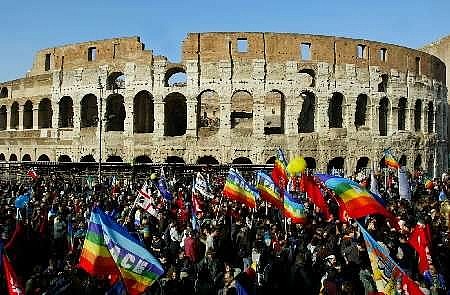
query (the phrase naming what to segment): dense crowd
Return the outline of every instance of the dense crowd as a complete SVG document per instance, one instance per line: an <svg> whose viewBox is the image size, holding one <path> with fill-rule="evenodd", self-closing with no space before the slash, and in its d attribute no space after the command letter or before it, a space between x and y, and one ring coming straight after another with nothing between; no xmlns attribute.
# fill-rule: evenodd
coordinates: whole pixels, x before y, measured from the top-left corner
<svg viewBox="0 0 450 295"><path fill-rule="evenodd" d="M144 294L197 294L214 295L237 294L243 290L250 294L286 294L290 289L302 294L376 294L376 288L363 238L355 220L341 222L338 218L338 204L331 198L326 198L333 217L326 220L302 192L296 193L304 202L308 217L306 224L292 224L275 208L259 199L255 211L222 196L224 176L208 170L210 187L214 197L206 197L192 190L192 175L185 174L172 183L173 201L163 200L150 179L145 180L125 181L117 175L118 182L106 176L103 183L90 186L84 179L58 175L42 176L35 180L2 181L0 189L0 235L5 251L24 286L26 294L113 294L120 292L110 286L107 277L91 277L77 266L92 208L99 207L139 239L142 243L163 265L165 272ZM359 220L375 239L387 248L391 257L419 284L424 294L449 294L450 264L449 223L445 200L449 189L447 178L435 179L434 188L424 189L420 175L413 175L412 183L413 195L411 201L399 200L396 176L389 176L388 184L384 183L385 177L378 175L381 196L386 202L388 207L399 219L400 229L396 229L380 216L371 216ZM431 255L433 263L426 274L419 273L417 267L417 254L407 242L411 230L417 223L430 224L432 239ZM154 199L154 210L150 214L135 204L137 193L146 182ZM15 203L18 196L31 191L32 198L24 208L16 210ZM3 274L0 285L0 294L7 294ZM368 178L355 177L365 184ZM400 285L397 294L404 294ZM193 205L193 193L197 204ZM194 208L196 219L192 218Z"/></svg>

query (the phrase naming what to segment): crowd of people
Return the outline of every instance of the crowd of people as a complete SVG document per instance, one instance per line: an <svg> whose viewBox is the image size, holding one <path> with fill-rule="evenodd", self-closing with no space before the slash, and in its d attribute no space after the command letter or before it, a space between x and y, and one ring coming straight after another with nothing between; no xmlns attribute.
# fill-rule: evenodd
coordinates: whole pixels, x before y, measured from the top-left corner
<svg viewBox="0 0 450 295"><path fill-rule="evenodd" d="M174 198L168 201L161 197L152 179L123 180L118 171L115 181L106 176L101 184L91 185L83 179L53 174L20 181L0 181L0 236L5 251L25 289L25 294L120 294L120 289L110 285L107 277L91 277L77 266L92 208L98 207L140 240L147 250L160 261L166 273L150 286L145 294L202 294L209 295L248 294L287 294L291 289L300 294L378 294L364 240L355 219L344 223L337 218L339 206L332 198L326 197L332 217L326 220L318 209L300 192L295 193L305 204L308 220L303 224L293 224L284 218L282 212L259 199L257 209L249 209L245 205L230 201L221 194L226 176L211 169L207 171L212 198L201 195L192 188L194 174L174 175L176 179L169 188ZM395 229L381 216L371 216L358 220L378 242L382 243L404 271L419 284L424 294L449 294L450 264L449 224L446 197L450 187L446 177L435 179L432 189L425 189L419 175L412 175L413 195L411 201L399 199L396 177L391 175L386 185L384 176L378 175L380 193L390 211L399 218L400 229ZM412 229L417 223L428 224L431 229L432 241L430 270L419 274L417 253L407 242ZM149 213L135 203L139 191L146 183L153 198L153 211ZM21 209L16 208L17 197L28 192L32 195L30 201ZM8 294L3 273L0 283L0 294ZM406 294L399 285L395 294ZM363 183L367 178L357 177Z"/></svg>

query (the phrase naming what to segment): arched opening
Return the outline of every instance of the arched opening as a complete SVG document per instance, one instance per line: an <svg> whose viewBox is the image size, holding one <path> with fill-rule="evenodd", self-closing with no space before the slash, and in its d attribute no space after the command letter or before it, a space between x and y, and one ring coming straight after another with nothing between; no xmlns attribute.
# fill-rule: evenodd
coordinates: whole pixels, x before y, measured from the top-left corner
<svg viewBox="0 0 450 295"><path fill-rule="evenodd" d="M399 160L398 162L401 168L402 167L407 165L407 159L406 155L402 155Z"/></svg>
<svg viewBox="0 0 450 295"><path fill-rule="evenodd" d="M93 156L94 155L89 154L89 155L82 156L80 159L80 162L96 162Z"/></svg>
<svg viewBox="0 0 450 295"><path fill-rule="evenodd" d="M380 136L387 136L388 132L388 127L389 107L389 101L387 97L383 97L380 101L379 106L379 128Z"/></svg>
<svg viewBox="0 0 450 295"><path fill-rule="evenodd" d="M146 155L142 155L135 157L133 161L135 164L146 163L152 163L152 160Z"/></svg>
<svg viewBox="0 0 450 295"><path fill-rule="evenodd" d="M121 72L114 72L110 74L109 75L107 79L107 84L106 89L108 90L112 90L113 92L118 89L124 89L125 87L125 75Z"/></svg>
<svg viewBox="0 0 450 295"><path fill-rule="evenodd" d="M356 104L355 115L355 119L354 123L357 130L360 127L365 126L366 122L367 103L368 99L366 94L360 94L357 98Z"/></svg>
<svg viewBox="0 0 450 295"><path fill-rule="evenodd" d="M200 111L198 112L198 116L199 136L204 137L216 134L220 127L220 109L219 98L218 94L214 91L210 90L206 90L201 93L198 98L198 103Z"/></svg>
<svg viewBox="0 0 450 295"><path fill-rule="evenodd" d="M252 162L249 158L245 157L239 157L235 159L232 162L232 164L252 164Z"/></svg>
<svg viewBox="0 0 450 295"><path fill-rule="evenodd" d="M428 105L427 123L427 129L428 133L433 133L434 131L434 107L433 102L429 102Z"/></svg>
<svg viewBox="0 0 450 295"><path fill-rule="evenodd" d="M356 167L356 171L357 173L362 171L363 170L367 169L369 166L369 158L367 157L362 157L358 159Z"/></svg>
<svg viewBox="0 0 450 295"><path fill-rule="evenodd" d="M284 121L285 103L285 99L283 93L276 91L271 91L265 96L264 111L264 134L270 135L271 134L284 134Z"/></svg>
<svg viewBox="0 0 450 295"><path fill-rule="evenodd" d="M181 67L172 67L166 71L164 79L164 85L167 87L182 87L187 85L187 77L185 69Z"/></svg>
<svg viewBox="0 0 450 295"><path fill-rule="evenodd" d="M37 160L38 161L50 161L50 158L45 154L43 154L39 156Z"/></svg>
<svg viewBox="0 0 450 295"><path fill-rule="evenodd" d="M38 127L41 128L51 128L52 126L52 114L53 114L52 110L51 101L47 98L45 98L40 101L38 108Z"/></svg>
<svg viewBox="0 0 450 295"><path fill-rule="evenodd" d="M0 161L5 161L6 159L4 154L2 153L0 153Z"/></svg>
<svg viewBox="0 0 450 295"><path fill-rule="evenodd" d="M26 129L32 129L33 127L33 105L31 101L30 100L26 101L26 102L24 106L23 115L23 128Z"/></svg>
<svg viewBox="0 0 450 295"><path fill-rule="evenodd" d="M274 164L276 159L276 157L275 156L271 156L266 162L266 164Z"/></svg>
<svg viewBox="0 0 450 295"><path fill-rule="evenodd" d="M418 154L415 159L414 164L414 170L422 170L422 158L420 154Z"/></svg>
<svg viewBox="0 0 450 295"><path fill-rule="evenodd" d="M134 129L134 133L152 133L154 130L154 103L152 95L146 90L138 92L134 98L133 110L134 116L133 120L134 120L133 126Z"/></svg>
<svg viewBox="0 0 450 295"><path fill-rule="evenodd" d="M24 154L22 157L22 161L32 161L31 156L28 154Z"/></svg>
<svg viewBox="0 0 450 295"><path fill-rule="evenodd" d="M220 163L219 162L217 159L212 156L201 156L203 157L199 157L197 161L197 165L198 164L216 165Z"/></svg>
<svg viewBox="0 0 450 295"><path fill-rule="evenodd" d="M401 97L399 100L398 107L398 130L405 130L406 114L407 103L407 99L405 97Z"/></svg>
<svg viewBox="0 0 450 295"><path fill-rule="evenodd" d="M329 127L330 128L342 128L343 126L343 102L344 98L342 94L337 92L332 94L333 95L330 101L328 109Z"/></svg>
<svg viewBox="0 0 450 295"><path fill-rule="evenodd" d="M183 158L176 156L168 156L166 159L166 163L169 163L176 164L178 163L183 164L186 162L183 159Z"/></svg>
<svg viewBox="0 0 450 295"><path fill-rule="evenodd" d="M0 109L0 130L6 130L7 126L7 110L5 105L2 105Z"/></svg>
<svg viewBox="0 0 450 295"><path fill-rule="evenodd" d="M9 158L9 161L17 161L17 157L16 154L11 154Z"/></svg>
<svg viewBox="0 0 450 295"><path fill-rule="evenodd" d="M124 131L124 122L126 115L123 96L119 94L112 94L107 98L106 107L106 131Z"/></svg>
<svg viewBox="0 0 450 295"><path fill-rule="evenodd" d="M422 102L419 98L415 103L414 114L414 129L416 132L421 130L422 111Z"/></svg>
<svg viewBox="0 0 450 295"><path fill-rule="evenodd" d="M0 91L0 98L7 98L8 96L8 88L6 87L2 87Z"/></svg>
<svg viewBox="0 0 450 295"><path fill-rule="evenodd" d="M327 173L330 174L336 174L343 175L344 171L344 158L340 157L336 157L334 158L328 162L327 169Z"/></svg>
<svg viewBox="0 0 450 295"><path fill-rule="evenodd" d="M59 104L59 118L58 127L61 128L73 128L73 101L71 97L69 96L65 96L60 99Z"/></svg>
<svg viewBox="0 0 450 295"><path fill-rule="evenodd" d="M236 91L231 98L231 116L230 114L231 122L231 129L238 129L244 131L251 134L253 129L253 99L250 93L246 91Z"/></svg>
<svg viewBox="0 0 450 295"><path fill-rule="evenodd" d="M303 99L302 108L298 118L298 133L309 133L314 132L315 107L315 95L311 92L307 91L303 91L300 95Z"/></svg>
<svg viewBox="0 0 450 295"><path fill-rule="evenodd" d="M309 169L314 169L312 170L316 169L316 160L314 158L310 157L306 157L304 158L307 165L308 170Z"/></svg>
<svg viewBox="0 0 450 295"><path fill-rule="evenodd" d="M98 113L97 98L95 95L91 94L86 94L81 101L81 109L80 120L81 118L80 127L82 128L93 127L97 127L98 121Z"/></svg>
<svg viewBox="0 0 450 295"><path fill-rule="evenodd" d="M315 71L312 69L303 69L298 72L301 74L307 74L309 76L310 80L309 87L315 87Z"/></svg>
<svg viewBox="0 0 450 295"><path fill-rule="evenodd" d="M60 155L58 158L58 162L72 162L72 161L70 157L71 156L65 155Z"/></svg>
<svg viewBox="0 0 450 295"><path fill-rule="evenodd" d="M16 129L16 131L19 127L19 106L18 102L14 102L11 107L10 127L12 129Z"/></svg>
<svg viewBox="0 0 450 295"><path fill-rule="evenodd" d="M386 74L382 74L381 77L381 81L378 85L378 92L385 92L387 91L389 76Z"/></svg>
<svg viewBox="0 0 450 295"><path fill-rule="evenodd" d="M164 103L164 136L180 136L186 134L187 124L187 109L186 98L182 94L178 93L171 93L165 98Z"/></svg>
<svg viewBox="0 0 450 295"><path fill-rule="evenodd" d="M108 156L108 159L107 157L106 162L123 162L122 158L120 156L114 155L110 155L112 156Z"/></svg>

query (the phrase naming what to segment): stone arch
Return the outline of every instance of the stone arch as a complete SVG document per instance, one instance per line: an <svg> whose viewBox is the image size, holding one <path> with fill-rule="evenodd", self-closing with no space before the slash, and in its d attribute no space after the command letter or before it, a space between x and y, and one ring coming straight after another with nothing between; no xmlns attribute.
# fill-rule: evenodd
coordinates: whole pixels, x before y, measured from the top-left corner
<svg viewBox="0 0 450 295"><path fill-rule="evenodd" d="M397 116L398 130L405 130L406 128L406 116L407 102L407 98L403 97L402 96L399 100L398 107Z"/></svg>
<svg viewBox="0 0 450 295"><path fill-rule="evenodd" d="M71 157L67 155L60 155L58 158L58 162L72 162Z"/></svg>
<svg viewBox="0 0 450 295"><path fill-rule="evenodd" d="M266 162L266 164L274 164L276 159L276 157L275 156L271 156Z"/></svg>
<svg viewBox="0 0 450 295"><path fill-rule="evenodd" d="M264 104L264 134L284 134L284 127L285 105L285 96L281 91L273 90L266 94Z"/></svg>
<svg viewBox="0 0 450 295"><path fill-rule="evenodd" d="M8 88L6 87L2 87L0 91L0 98L7 98L8 96Z"/></svg>
<svg viewBox="0 0 450 295"><path fill-rule="evenodd" d="M384 97L380 100L379 105L379 112L378 116L379 120L379 128L380 136L387 136L388 134L388 120L390 113L390 103L388 97Z"/></svg>
<svg viewBox="0 0 450 295"><path fill-rule="evenodd" d="M356 129L360 129L358 128L366 125L366 116L367 112L368 98L366 94L359 94L356 101L355 118L354 124L355 124Z"/></svg>
<svg viewBox="0 0 450 295"><path fill-rule="evenodd" d="M329 124L329 128L343 128L343 111L344 97L341 93L337 92L335 92L332 96L329 103L328 112Z"/></svg>
<svg viewBox="0 0 450 295"><path fill-rule="evenodd" d="M31 156L28 154L24 154L22 157L22 161L32 161Z"/></svg>
<svg viewBox="0 0 450 295"><path fill-rule="evenodd" d="M112 90L113 92L118 89L124 89L125 87L125 76L123 73L123 72L118 71L116 72L112 72L112 73L108 75L106 89L108 90Z"/></svg>
<svg viewBox="0 0 450 295"><path fill-rule="evenodd" d="M307 91L302 91L300 95L303 99L302 108L298 118L298 133L309 133L314 132L315 127L314 126L315 116L316 98L313 92Z"/></svg>
<svg viewBox="0 0 450 295"><path fill-rule="evenodd" d="M5 161L6 159L4 154L2 153L0 153L0 161Z"/></svg>
<svg viewBox="0 0 450 295"><path fill-rule="evenodd" d="M311 157L306 157L304 158L307 165L308 170L309 169L314 169L312 170L316 169L316 162L315 158Z"/></svg>
<svg viewBox="0 0 450 295"><path fill-rule="evenodd" d="M407 157L406 155L402 155L399 160L398 162L401 168L402 167L407 165Z"/></svg>
<svg viewBox="0 0 450 295"><path fill-rule="evenodd" d="M30 101L32 100L27 100L24 106L23 115L23 129L32 129L33 127L33 103Z"/></svg>
<svg viewBox="0 0 450 295"><path fill-rule="evenodd" d="M249 158L245 157L237 157L239 158L235 158L232 162L232 164L252 164L252 162Z"/></svg>
<svg viewBox="0 0 450 295"><path fill-rule="evenodd" d="M253 127L253 98L251 94L247 91L242 90L238 90L232 95L231 100L231 111L230 120L231 120L230 124L232 129L238 129L247 131L252 133Z"/></svg>
<svg viewBox="0 0 450 295"><path fill-rule="evenodd" d="M211 90L206 90L201 92L197 99L198 106L196 107L200 110L197 115L198 116L197 120L199 128L199 136L208 136L217 133L220 127L220 100L218 95L215 91Z"/></svg>
<svg viewBox="0 0 450 295"><path fill-rule="evenodd" d="M421 127L422 115L422 100L418 99L417 99L415 103L414 112L414 131L420 131L422 126Z"/></svg>
<svg viewBox="0 0 450 295"><path fill-rule="evenodd" d="M421 154L418 154L415 159L414 164L414 170L422 170L422 158Z"/></svg>
<svg viewBox="0 0 450 295"><path fill-rule="evenodd" d="M345 162L343 157L335 157L328 162L327 167L327 173L330 174L333 170L334 169L339 170L341 174L342 173L344 168L344 162Z"/></svg>
<svg viewBox="0 0 450 295"><path fill-rule="evenodd" d="M182 86L186 86L187 82L187 78L186 71L183 67L179 66L174 66L166 70L166 72L164 78L164 86L167 87Z"/></svg>
<svg viewBox="0 0 450 295"><path fill-rule="evenodd" d="M309 85L307 86L311 87L315 87L315 79L316 75L314 70L309 68L304 68L299 71L300 74L306 74L310 77L311 81Z"/></svg>
<svg viewBox="0 0 450 295"><path fill-rule="evenodd" d="M124 131L124 122L126 115L123 96L119 94L112 94L108 96L106 103L106 131Z"/></svg>
<svg viewBox="0 0 450 295"><path fill-rule="evenodd" d="M11 108L10 126L11 129L18 129L19 127L19 106L18 102L15 101L12 105Z"/></svg>
<svg viewBox="0 0 450 295"><path fill-rule="evenodd" d="M369 167L369 163L370 161L368 157L360 157L357 162L356 168L356 172L360 172L362 169L367 168Z"/></svg>
<svg viewBox="0 0 450 295"><path fill-rule="evenodd" d="M154 129L154 100L152 95L148 91L144 90L139 92L138 92L134 98L133 109L133 118L134 122L133 123L134 133L153 133Z"/></svg>
<svg viewBox="0 0 450 295"><path fill-rule="evenodd" d="M0 130L6 130L7 128L7 112L6 105L2 105L0 109Z"/></svg>
<svg viewBox="0 0 450 295"><path fill-rule="evenodd" d="M133 163L139 164L140 163L152 163L152 161L150 157L146 155L142 155L135 157L133 161Z"/></svg>
<svg viewBox="0 0 450 295"><path fill-rule="evenodd" d="M114 155L110 155L106 160L106 162L123 162L122 158L120 156Z"/></svg>
<svg viewBox="0 0 450 295"><path fill-rule="evenodd" d="M179 163L183 164L185 163L184 159L178 156L169 156L167 157L165 162L168 163L176 164Z"/></svg>
<svg viewBox="0 0 450 295"><path fill-rule="evenodd" d="M219 162L215 157L208 155L207 156L203 156L198 158L197 163L198 164L216 165L220 163Z"/></svg>
<svg viewBox="0 0 450 295"><path fill-rule="evenodd" d="M73 109L73 101L71 97L69 96L64 96L60 99L59 104L59 116L58 127L61 128L73 128L73 114L74 116Z"/></svg>
<svg viewBox="0 0 450 295"><path fill-rule="evenodd" d="M52 126L52 116L53 114L51 102L48 98L43 98L40 102L38 106L38 128L51 128Z"/></svg>
<svg viewBox="0 0 450 295"><path fill-rule="evenodd" d="M432 101L431 100L428 104L427 119L427 132L429 133L433 133L434 131L434 106Z"/></svg>
<svg viewBox="0 0 450 295"><path fill-rule="evenodd" d="M85 155L80 158L80 162L96 162L96 161L92 154L87 154L89 155Z"/></svg>
<svg viewBox="0 0 450 295"><path fill-rule="evenodd" d="M46 154L42 154L38 157L37 161L48 161L46 162L50 161L50 159Z"/></svg>
<svg viewBox="0 0 450 295"><path fill-rule="evenodd" d="M17 155L15 154L11 154L9 158L9 161L17 161Z"/></svg>
<svg viewBox="0 0 450 295"><path fill-rule="evenodd" d="M164 136L180 136L185 134L187 127L187 109L186 98L181 94L177 92L168 94L164 100Z"/></svg>
<svg viewBox="0 0 450 295"><path fill-rule="evenodd" d="M81 101L80 124L80 128L95 127L97 127L99 117L98 114L97 97L93 94L88 94L83 97Z"/></svg>

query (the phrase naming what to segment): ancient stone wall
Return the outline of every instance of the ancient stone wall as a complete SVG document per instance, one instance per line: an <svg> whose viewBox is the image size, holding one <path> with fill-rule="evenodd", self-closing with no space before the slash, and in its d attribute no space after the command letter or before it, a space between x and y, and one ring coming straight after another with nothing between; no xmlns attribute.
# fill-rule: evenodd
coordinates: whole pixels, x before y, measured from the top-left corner
<svg viewBox="0 0 450 295"><path fill-rule="evenodd" d="M0 83L0 104L5 106L6 112L0 111L0 123L6 119L7 123L0 133L0 157L37 160L44 154L52 161L69 157L73 161L80 161L91 155L95 159L99 158L99 121L102 122L103 160L146 161L183 161L187 163L269 163L277 146L284 148L290 157L296 154L306 156L310 166L323 171L333 168L342 169L349 173L379 164L384 149L391 146L395 156L410 169L421 168L438 174L447 164L447 115L445 66L438 58L420 51L378 42L334 37L277 33L189 33L182 45L183 60L179 63L173 63L163 56L153 56L136 37L94 41L42 50L37 53L32 69L23 79ZM25 130L23 122L31 121L32 128ZM49 128L38 128L50 119ZM32 103L32 113L26 103L29 99ZM45 102L45 98L50 99L50 107ZM8 95L2 97L4 87ZM18 120L18 126L10 125Z"/></svg>

